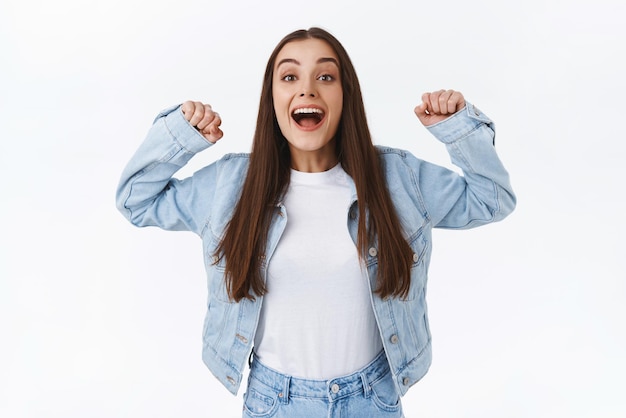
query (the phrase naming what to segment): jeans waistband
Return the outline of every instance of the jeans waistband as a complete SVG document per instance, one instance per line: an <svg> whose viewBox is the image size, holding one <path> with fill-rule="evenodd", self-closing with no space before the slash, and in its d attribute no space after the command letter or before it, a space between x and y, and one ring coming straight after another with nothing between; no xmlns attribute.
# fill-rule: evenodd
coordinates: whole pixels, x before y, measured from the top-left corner
<svg viewBox="0 0 626 418"><path fill-rule="evenodd" d="M279 398L286 402L289 397L327 398L332 401L363 392L368 398L371 385L385 376L390 370L385 354L383 350L373 361L360 370L349 375L326 380L314 380L291 377L278 372L264 365L254 358L251 364L250 379L255 379L279 392Z"/></svg>

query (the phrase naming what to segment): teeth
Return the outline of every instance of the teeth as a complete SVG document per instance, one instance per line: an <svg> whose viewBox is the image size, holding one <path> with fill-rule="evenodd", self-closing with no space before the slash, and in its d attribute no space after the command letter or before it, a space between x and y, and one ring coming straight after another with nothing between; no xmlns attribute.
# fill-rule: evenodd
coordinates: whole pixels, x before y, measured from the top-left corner
<svg viewBox="0 0 626 418"><path fill-rule="evenodd" d="M294 111L294 114L308 114L312 113L323 114L323 112L321 109L313 108L299 108Z"/></svg>

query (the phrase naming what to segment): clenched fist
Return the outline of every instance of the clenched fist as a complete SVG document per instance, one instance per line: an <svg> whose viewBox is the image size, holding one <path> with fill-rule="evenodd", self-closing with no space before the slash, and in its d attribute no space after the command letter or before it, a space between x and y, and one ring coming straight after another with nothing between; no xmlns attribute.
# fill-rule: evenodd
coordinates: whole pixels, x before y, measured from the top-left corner
<svg viewBox="0 0 626 418"><path fill-rule="evenodd" d="M463 96L460 92L452 90L438 90L440 91L422 94L422 103L414 108L414 112L424 126L430 126L447 118L465 107L465 100Z"/></svg>
<svg viewBox="0 0 626 418"><path fill-rule="evenodd" d="M217 142L223 135L223 133L219 127L220 127L222 121L218 113L212 110L212 106L196 101L187 101L182 104L181 109L186 120L201 133L202 136L210 142L213 143Z"/></svg>

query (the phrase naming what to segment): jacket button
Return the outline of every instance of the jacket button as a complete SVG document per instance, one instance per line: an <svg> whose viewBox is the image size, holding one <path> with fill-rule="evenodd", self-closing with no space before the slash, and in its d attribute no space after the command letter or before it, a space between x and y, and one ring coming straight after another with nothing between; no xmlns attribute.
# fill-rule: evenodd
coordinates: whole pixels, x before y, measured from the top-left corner
<svg viewBox="0 0 626 418"><path fill-rule="evenodd" d="M409 385L410 381L411 380L407 377L404 377L402 382L405 386Z"/></svg>
<svg viewBox="0 0 626 418"><path fill-rule="evenodd" d="M418 262L419 258L418 254L416 253L414 253L413 256L413 260L414 262Z"/></svg>
<svg viewBox="0 0 626 418"><path fill-rule="evenodd" d="M390 341L393 344L397 344L399 340L398 336L395 334L391 336Z"/></svg>
<svg viewBox="0 0 626 418"><path fill-rule="evenodd" d="M354 218L355 220L357 216L356 214L356 210L352 209L354 210L350 210L349 215L350 218L354 220Z"/></svg>
<svg viewBox="0 0 626 418"><path fill-rule="evenodd" d="M373 247L371 247L368 252L370 256L374 257L377 256L377 249Z"/></svg>

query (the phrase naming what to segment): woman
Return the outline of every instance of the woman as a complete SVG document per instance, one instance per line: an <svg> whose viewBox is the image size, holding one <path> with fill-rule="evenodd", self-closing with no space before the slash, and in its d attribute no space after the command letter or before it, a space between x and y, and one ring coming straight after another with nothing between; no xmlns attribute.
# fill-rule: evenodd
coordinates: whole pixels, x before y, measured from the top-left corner
<svg viewBox="0 0 626 418"><path fill-rule="evenodd" d="M466 229L502 219L516 206L507 172L495 153L493 123L458 92L450 90L424 94L415 112L420 121L448 148L453 161L465 175L419 160L406 151L373 146L367 124L359 83L351 61L341 44L325 30L314 28L289 33L270 55L265 74L252 153L226 156L183 180L171 178L193 155L222 139L221 118L208 104L190 101L159 114L145 141L123 172L117 195L118 208L134 225L193 231L202 238L210 294L204 328L203 360L216 377L235 395L247 360L253 358L244 403L244 416L265 417L321 416L402 417L400 397L427 372L432 357L425 293L433 227Z"/></svg>

